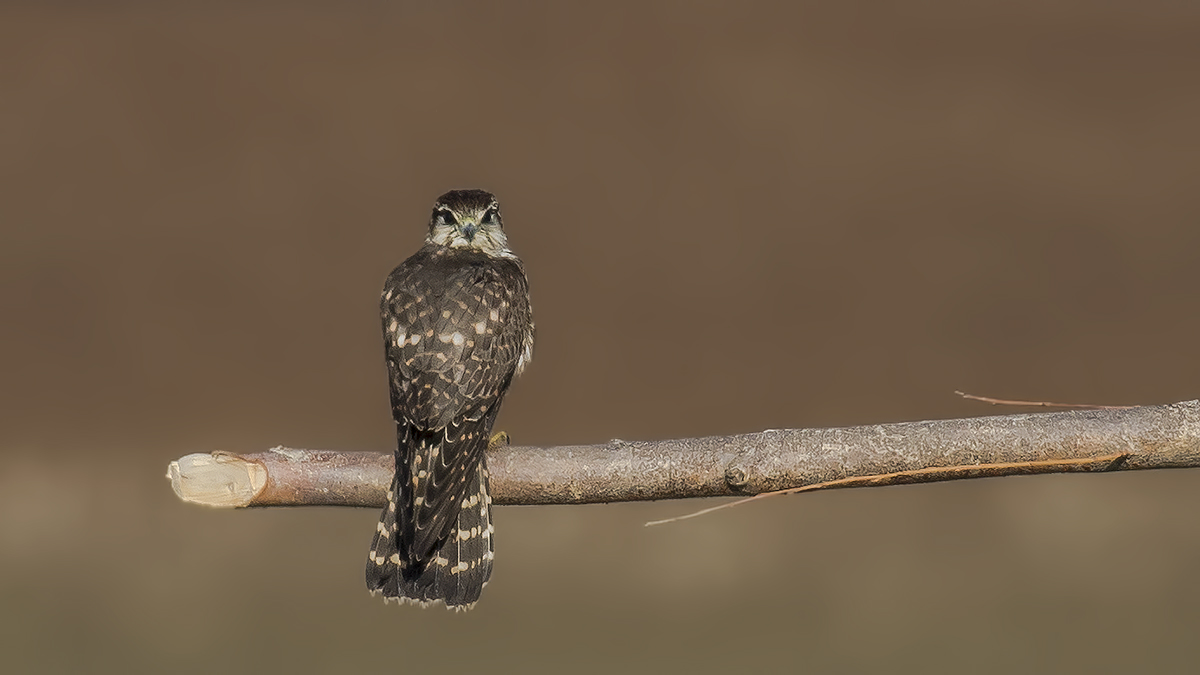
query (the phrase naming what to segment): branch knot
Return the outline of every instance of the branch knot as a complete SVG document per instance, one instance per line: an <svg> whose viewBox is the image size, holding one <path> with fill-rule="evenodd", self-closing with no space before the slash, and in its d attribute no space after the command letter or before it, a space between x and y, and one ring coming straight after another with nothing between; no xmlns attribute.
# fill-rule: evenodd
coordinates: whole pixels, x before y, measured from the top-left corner
<svg viewBox="0 0 1200 675"><path fill-rule="evenodd" d="M746 472L742 467L735 465L731 465L726 468L724 475L725 481L730 488L737 491L741 491L749 484L749 478Z"/></svg>

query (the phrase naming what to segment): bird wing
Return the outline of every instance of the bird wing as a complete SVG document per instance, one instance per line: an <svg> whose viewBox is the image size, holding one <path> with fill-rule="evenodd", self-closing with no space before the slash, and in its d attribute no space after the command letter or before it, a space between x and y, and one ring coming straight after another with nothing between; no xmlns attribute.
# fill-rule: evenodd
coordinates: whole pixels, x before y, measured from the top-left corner
<svg viewBox="0 0 1200 675"><path fill-rule="evenodd" d="M409 498L399 500L401 509L411 509L411 514L400 514L416 559L425 559L448 536L486 446L496 412L514 374L532 324L529 309L527 283L519 261L429 247L398 266L385 284L381 308L394 417L399 425L409 426L407 448L399 448L398 463L407 462Z"/></svg>

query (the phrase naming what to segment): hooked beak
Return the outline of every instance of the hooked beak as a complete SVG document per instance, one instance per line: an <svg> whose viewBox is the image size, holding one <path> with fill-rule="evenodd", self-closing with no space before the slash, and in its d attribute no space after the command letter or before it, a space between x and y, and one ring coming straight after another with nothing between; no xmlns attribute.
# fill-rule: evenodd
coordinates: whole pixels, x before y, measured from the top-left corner
<svg viewBox="0 0 1200 675"><path fill-rule="evenodd" d="M479 229L477 224L472 222L462 223L460 227L460 231L462 235L468 242L472 241Z"/></svg>

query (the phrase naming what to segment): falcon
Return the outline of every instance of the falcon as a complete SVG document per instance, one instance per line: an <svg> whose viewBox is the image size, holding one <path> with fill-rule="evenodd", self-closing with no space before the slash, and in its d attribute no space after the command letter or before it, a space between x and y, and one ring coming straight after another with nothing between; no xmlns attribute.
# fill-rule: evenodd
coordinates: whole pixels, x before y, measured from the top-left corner
<svg viewBox="0 0 1200 675"><path fill-rule="evenodd" d="M507 390L531 359L535 333L524 265L509 248L495 196L483 190L454 190L442 195L434 206L425 245L391 272L382 290L381 313L393 417L398 428L394 478L373 540L366 569L366 584L373 594L424 606L442 601L448 608L468 609L477 601L491 574L494 552L486 455L494 422Z"/></svg>

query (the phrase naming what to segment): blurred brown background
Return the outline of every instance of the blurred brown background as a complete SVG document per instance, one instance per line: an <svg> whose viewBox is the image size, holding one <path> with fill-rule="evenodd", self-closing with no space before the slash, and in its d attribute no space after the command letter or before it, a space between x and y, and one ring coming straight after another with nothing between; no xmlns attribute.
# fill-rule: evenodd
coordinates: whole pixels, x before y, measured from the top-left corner
<svg viewBox="0 0 1200 675"><path fill-rule="evenodd" d="M1197 262L1200 257L1200 14L1190 2L945 2L922 3L649 3L537 4L365 2L236 10L189 2L156 9L0 9L0 620L6 672L709 672L765 668L819 672L1175 672L1200 658L1200 538L1195 471L1031 478L826 493L765 502L651 530L641 523L694 510L701 502L499 509L497 571L480 605L468 615L386 606L366 594L361 577L376 512L333 509L211 511L179 503L163 476L169 460L190 452L294 446L390 450L392 442L376 305L384 275L420 245L432 200L450 187L485 187L500 195L511 241L528 266L540 339L533 365L512 391L499 424L521 444L583 443L993 414L952 391L1075 402L1166 403L1199 395Z"/></svg>

